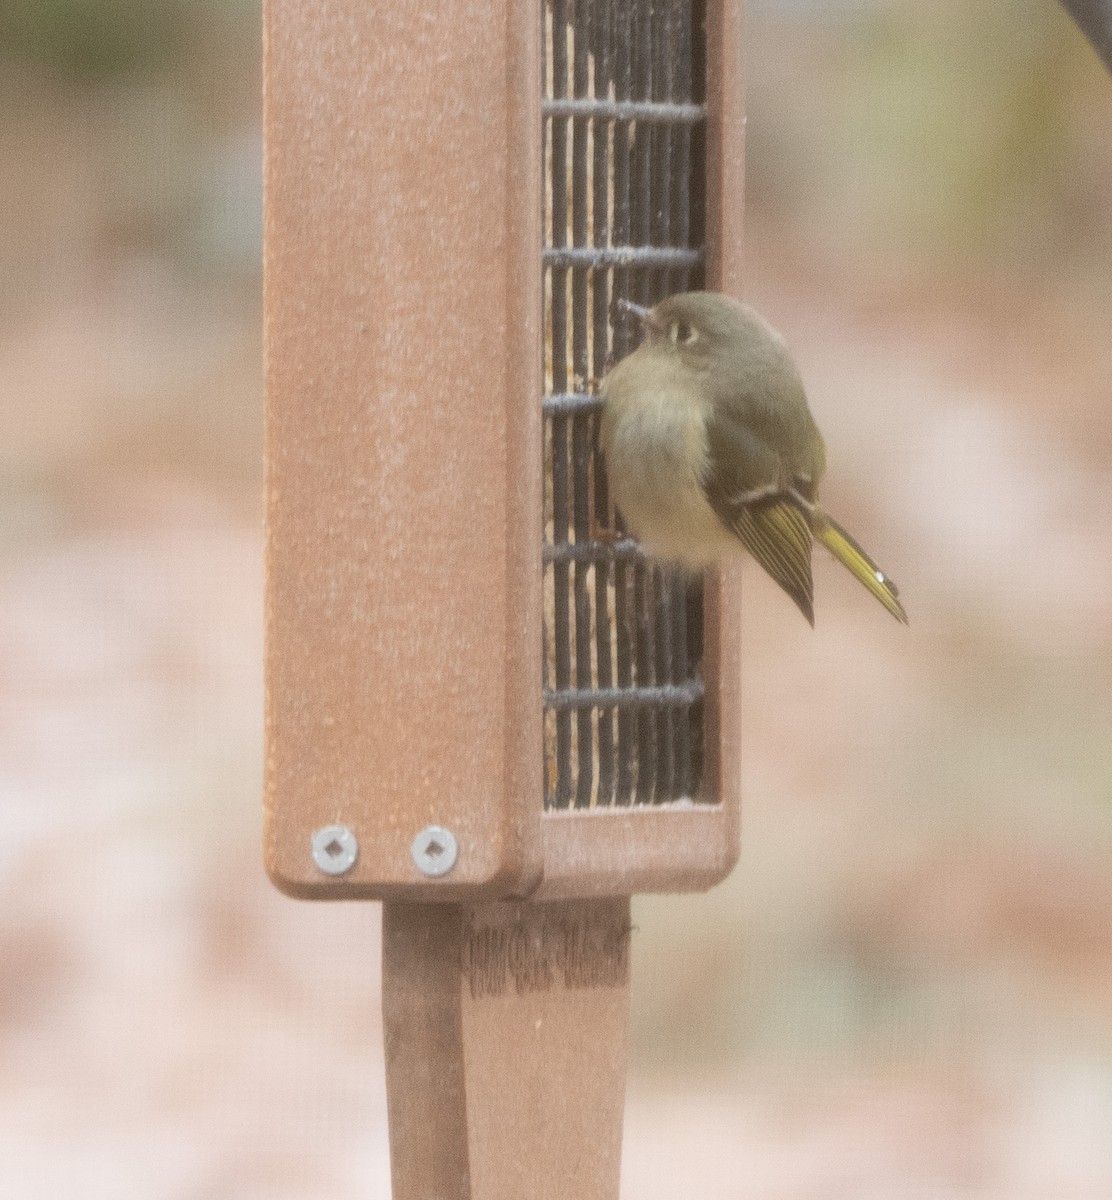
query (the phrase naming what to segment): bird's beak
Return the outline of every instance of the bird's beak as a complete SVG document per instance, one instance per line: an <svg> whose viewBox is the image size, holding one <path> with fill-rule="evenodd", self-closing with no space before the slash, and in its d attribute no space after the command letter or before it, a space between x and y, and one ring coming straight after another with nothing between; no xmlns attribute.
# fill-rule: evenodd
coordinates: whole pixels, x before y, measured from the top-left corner
<svg viewBox="0 0 1112 1200"><path fill-rule="evenodd" d="M635 317L644 325L650 324L651 310L626 299L622 298L616 301L616 308L621 312L629 314Z"/></svg>

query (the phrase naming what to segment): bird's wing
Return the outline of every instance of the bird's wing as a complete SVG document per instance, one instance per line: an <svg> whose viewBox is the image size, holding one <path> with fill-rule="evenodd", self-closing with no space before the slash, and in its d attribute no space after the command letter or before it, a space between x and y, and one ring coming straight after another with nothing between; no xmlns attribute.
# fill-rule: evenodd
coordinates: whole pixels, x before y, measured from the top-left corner
<svg viewBox="0 0 1112 1200"><path fill-rule="evenodd" d="M812 535L807 518L785 489L794 481L785 478L785 468L779 455L732 414L717 412L707 422L708 464L703 486L709 503L724 524L737 535L750 553L793 600L810 623L814 625L811 562Z"/></svg>

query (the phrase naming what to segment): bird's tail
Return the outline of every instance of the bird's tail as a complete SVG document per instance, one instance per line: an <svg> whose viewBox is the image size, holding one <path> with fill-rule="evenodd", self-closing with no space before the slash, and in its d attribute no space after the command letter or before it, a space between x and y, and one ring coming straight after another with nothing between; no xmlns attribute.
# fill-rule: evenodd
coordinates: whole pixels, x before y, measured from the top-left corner
<svg viewBox="0 0 1112 1200"><path fill-rule="evenodd" d="M898 590L896 586L846 530L824 512L817 510L812 514L811 525L813 534L863 585L896 619L906 625L908 621L907 615L898 597Z"/></svg>

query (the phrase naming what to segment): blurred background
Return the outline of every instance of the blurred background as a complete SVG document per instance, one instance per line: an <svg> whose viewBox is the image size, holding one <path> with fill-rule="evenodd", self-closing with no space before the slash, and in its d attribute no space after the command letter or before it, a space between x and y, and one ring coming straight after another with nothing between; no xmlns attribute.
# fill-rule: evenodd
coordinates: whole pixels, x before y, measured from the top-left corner
<svg viewBox="0 0 1112 1200"><path fill-rule="evenodd" d="M1112 79L1052 0L749 0L748 296L793 344L830 451L826 500L900 583L913 623L899 629L829 560L817 561L815 632L756 569L746 574L744 841L739 871L707 897L637 901L632 1065L623 1196L794 1200L899 1197L1087 1200L1112 1196L1112 142ZM272 891L261 873L261 412L259 11L246 0L4 0L0 27L0 1194L110 1200L386 1196L388 1173L380 1022L378 906L297 904Z"/></svg>

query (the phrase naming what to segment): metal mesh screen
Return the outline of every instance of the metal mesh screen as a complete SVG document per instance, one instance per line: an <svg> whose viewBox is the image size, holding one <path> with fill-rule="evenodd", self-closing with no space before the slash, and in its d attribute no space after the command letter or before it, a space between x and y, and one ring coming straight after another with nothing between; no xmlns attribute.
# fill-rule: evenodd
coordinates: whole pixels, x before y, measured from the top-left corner
<svg viewBox="0 0 1112 1200"><path fill-rule="evenodd" d="M686 0L544 0L544 154L545 422L544 671L546 808L660 803L699 796L703 760L702 583L645 562L624 532L610 501L597 442L600 403L592 385L628 350L637 331L613 317L619 297L646 304L703 283L705 91L703 5Z"/></svg>

